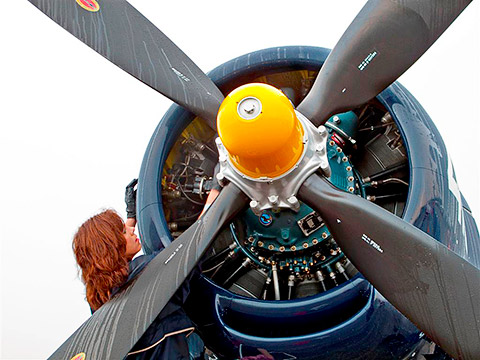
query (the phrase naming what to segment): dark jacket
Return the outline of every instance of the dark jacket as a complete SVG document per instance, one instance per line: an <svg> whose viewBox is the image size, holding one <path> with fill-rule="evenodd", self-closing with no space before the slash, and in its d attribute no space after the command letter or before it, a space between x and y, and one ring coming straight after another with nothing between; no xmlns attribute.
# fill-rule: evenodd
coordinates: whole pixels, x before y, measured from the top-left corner
<svg viewBox="0 0 480 360"><path fill-rule="evenodd" d="M179 289L132 349L127 357L128 360L144 360L149 359L172 360L182 360L203 359L203 343L199 336L194 332L194 325L183 310L182 306L189 292L189 281L187 279L180 289ZM126 283L136 277L155 256L156 253L153 254L140 256L132 260L129 264L129 275ZM112 297L119 289L117 288L112 290Z"/></svg>

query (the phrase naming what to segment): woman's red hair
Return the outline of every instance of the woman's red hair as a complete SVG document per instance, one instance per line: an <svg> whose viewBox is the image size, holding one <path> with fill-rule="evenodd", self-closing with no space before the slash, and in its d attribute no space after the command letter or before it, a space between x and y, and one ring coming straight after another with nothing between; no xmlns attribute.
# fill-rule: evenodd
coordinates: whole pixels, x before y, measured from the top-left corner
<svg viewBox="0 0 480 360"><path fill-rule="evenodd" d="M121 285L125 282L128 276L128 262L125 255L126 251L126 241L124 235L124 223L121 217L113 210L106 210L101 213L92 217L83 223L79 228L73 239L73 250L78 264L81 269L82 279L86 287L86 298L92 309L96 310L102 305L110 299L112 289Z"/></svg>

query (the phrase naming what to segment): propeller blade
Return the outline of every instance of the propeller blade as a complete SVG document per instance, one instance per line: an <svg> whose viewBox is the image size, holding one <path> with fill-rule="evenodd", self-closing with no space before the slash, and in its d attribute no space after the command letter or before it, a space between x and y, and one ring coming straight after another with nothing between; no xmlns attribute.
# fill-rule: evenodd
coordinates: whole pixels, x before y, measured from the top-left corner
<svg viewBox="0 0 480 360"><path fill-rule="evenodd" d="M380 207L358 196L338 190L318 175L314 174L305 181L299 192L299 197L319 213L346 255L371 284L389 301L431 339L456 359L480 359L480 270L422 231Z"/></svg>
<svg viewBox="0 0 480 360"><path fill-rule="evenodd" d="M345 32L323 65L310 91L296 109L318 126L324 123L334 114L354 109L370 100L392 83L414 63L441 35L472 0L369 0Z"/></svg>
<svg viewBox="0 0 480 360"><path fill-rule="evenodd" d="M168 38L137 10L125 0L67 0L28 0L34 5L69 32L103 56L133 76L205 120L216 131L216 117L223 95L211 80Z"/></svg>
<svg viewBox="0 0 480 360"><path fill-rule="evenodd" d="M86 353L86 359L110 359L114 360L123 359L168 302L187 277L221 229L227 223L248 204L248 199L234 184L229 184L220 193L207 212L169 246L154 258L132 284L128 288L101 307L71 336L62 345L49 359L70 359L80 353Z"/></svg>

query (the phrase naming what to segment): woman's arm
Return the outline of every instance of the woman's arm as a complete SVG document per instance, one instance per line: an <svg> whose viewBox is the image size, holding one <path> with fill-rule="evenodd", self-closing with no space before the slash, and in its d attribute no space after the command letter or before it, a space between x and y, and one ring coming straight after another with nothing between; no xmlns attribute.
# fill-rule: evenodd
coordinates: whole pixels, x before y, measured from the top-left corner
<svg viewBox="0 0 480 360"><path fill-rule="evenodd" d="M126 222L125 223L126 226L129 227L135 227L136 225L136 218L132 217L133 218L127 218Z"/></svg>

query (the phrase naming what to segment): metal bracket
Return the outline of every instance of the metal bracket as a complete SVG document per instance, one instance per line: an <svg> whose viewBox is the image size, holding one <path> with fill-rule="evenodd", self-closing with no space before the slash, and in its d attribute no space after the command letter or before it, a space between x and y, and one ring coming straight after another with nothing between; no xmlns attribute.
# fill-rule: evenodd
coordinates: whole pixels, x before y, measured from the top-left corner
<svg viewBox="0 0 480 360"><path fill-rule="evenodd" d="M250 205L254 213L258 215L264 210L286 208L298 211L300 207L299 201L296 196L299 189L302 184L306 179L320 168L326 177L330 177L331 171L326 150L327 146L328 132L324 126L315 127L305 116L295 110L297 116L304 130L304 150L300 158L294 166L286 173L274 178L264 177L258 179L250 177L240 172L231 162L229 155L220 138L215 139L219 154L220 169L217 175L217 179L221 185L226 180L230 181L240 188L251 200Z"/></svg>

